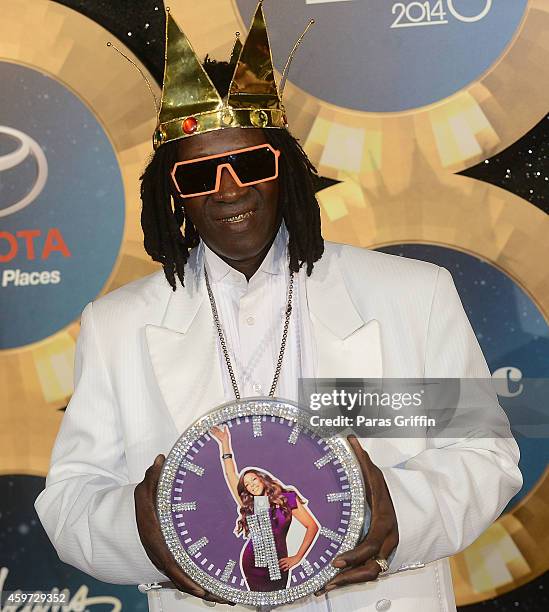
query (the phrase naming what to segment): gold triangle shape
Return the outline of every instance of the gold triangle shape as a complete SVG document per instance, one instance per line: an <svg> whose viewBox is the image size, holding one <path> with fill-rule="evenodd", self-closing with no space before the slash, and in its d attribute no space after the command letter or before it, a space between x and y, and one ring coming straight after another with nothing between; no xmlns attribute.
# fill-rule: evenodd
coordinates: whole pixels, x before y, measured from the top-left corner
<svg viewBox="0 0 549 612"><path fill-rule="evenodd" d="M280 108L281 106L275 81L274 70L262 2L259 2L248 35L241 51L229 92L228 105L233 108Z"/></svg>
<svg viewBox="0 0 549 612"><path fill-rule="evenodd" d="M220 96L200 62L186 36L181 30L168 11L166 19L166 48L163 92L159 117L159 123L163 124L191 115L217 110L222 107L222 101Z"/></svg>

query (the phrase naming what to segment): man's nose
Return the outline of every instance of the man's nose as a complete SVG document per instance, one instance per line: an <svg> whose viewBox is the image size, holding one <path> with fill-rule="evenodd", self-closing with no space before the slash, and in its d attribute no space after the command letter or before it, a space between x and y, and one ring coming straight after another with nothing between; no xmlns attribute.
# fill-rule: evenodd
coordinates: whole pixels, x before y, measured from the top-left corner
<svg viewBox="0 0 549 612"><path fill-rule="evenodd" d="M221 171L219 190L216 193L212 194L213 199L220 202L230 202L238 200L247 191L248 187L240 187L227 167L223 167Z"/></svg>

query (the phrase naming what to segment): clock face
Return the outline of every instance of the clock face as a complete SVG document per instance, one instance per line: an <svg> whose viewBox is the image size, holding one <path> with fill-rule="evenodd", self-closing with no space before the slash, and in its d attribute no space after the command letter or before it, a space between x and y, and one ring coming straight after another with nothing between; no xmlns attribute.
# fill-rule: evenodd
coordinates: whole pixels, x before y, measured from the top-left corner
<svg viewBox="0 0 549 612"><path fill-rule="evenodd" d="M158 486L157 508L164 537L172 553L185 572L207 590L236 603L251 605L283 604L315 592L338 572L329 564L337 554L354 547L362 535L365 505L361 472L355 457L346 440L312 429L308 424L308 415L291 403L270 399L253 399L226 404L202 418L183 434L167 457ZM297 553L304 544L307 548L303 557Z"/></svg>

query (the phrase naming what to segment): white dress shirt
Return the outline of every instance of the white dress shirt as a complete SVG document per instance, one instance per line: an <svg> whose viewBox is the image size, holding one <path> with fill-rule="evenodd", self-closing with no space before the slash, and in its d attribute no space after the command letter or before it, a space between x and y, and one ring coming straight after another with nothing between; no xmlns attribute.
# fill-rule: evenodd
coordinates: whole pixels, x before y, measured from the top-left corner
<svg viewBox="0 0 549 612"><path fill-rule="evenodd" d="M268 396L271 388L280 351L287 301L290 274L287 255L288 232L283 221L274 241L259 268L248 282L245 275L231 267L204 243L200 242L201 256L205 258L209 278L229 355L241 397ZM307 309L304 283L294 274L294 282L291 314L286 345L280 374L274 395L283 399L298 400L298 382L300 377L314 377L309 313ZM218 338L218 349L226 401L234 400L235 396L221 344Z"/></svg>

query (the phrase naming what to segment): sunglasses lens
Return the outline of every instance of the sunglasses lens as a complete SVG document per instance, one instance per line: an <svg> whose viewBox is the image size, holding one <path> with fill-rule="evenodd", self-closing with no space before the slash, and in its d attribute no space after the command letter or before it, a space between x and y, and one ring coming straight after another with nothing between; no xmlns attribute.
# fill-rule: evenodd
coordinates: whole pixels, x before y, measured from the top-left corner
<svg viewBox="0 0 549 612"><path fill-rule="evenodd" d="M269 148L265 147L228 156L227 160L232 166L234 170L243 184L251 183L267 179L274 178L276 174L276 156Z"/></svg>
<svg viewBox="0 0 549 612"><path fill-rule="evenodd" d="M219 163L217 159L200 161L179 165L176 170L175 177L179 190L182 195L189 195L207 192L215 189L217 167Z"/></svg>
<svg viewBox="0 0 549 612"><path fill-rule="evenodd" d="M210 159L178 165L174 176L180 193L184 196L189 196L215 191L217 169L220 164L230 164L242 184L247 184L275 178L277 169L275 153L267 147L235 153Z"/></svg>

